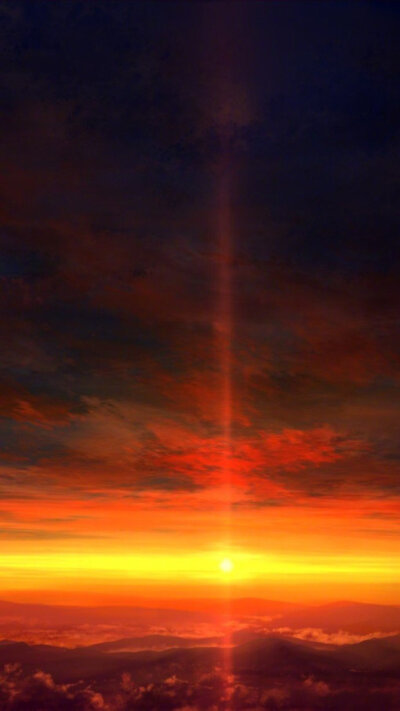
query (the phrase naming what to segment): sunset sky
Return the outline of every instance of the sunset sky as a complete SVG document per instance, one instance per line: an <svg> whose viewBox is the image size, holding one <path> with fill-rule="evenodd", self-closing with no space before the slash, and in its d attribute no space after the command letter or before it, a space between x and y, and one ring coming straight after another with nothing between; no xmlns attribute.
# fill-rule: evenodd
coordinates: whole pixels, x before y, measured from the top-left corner
<svg viewBox="0 0 400 711"><path fill-rule="evenodd" d="M400 594L400 443L399 121L400 117L399 51L400 4L384 0L233 2L20 1L0 3L1 26L0 325L0 599L83 602L134 600L161 602L228 595L302 601L348 599L395 603Z"/></svg>

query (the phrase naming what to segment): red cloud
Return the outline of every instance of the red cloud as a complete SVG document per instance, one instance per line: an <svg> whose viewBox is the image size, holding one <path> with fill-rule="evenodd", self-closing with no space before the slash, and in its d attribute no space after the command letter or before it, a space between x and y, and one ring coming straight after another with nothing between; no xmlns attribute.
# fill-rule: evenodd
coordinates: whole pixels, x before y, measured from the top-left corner
<svg viewBox="0 0 400 711"><path fill-rule="evenodd" d="M354 451L364 450L365 446L361 441L349 439L341 436L330 427L327 425L308 430L286 429L278 433L268 433L263 438L263 449L265 453L267 462L274 466L282 467L284 469L296 469L310 463L316 465L322 464L326 462L332 462L347 456Z"/></svg>

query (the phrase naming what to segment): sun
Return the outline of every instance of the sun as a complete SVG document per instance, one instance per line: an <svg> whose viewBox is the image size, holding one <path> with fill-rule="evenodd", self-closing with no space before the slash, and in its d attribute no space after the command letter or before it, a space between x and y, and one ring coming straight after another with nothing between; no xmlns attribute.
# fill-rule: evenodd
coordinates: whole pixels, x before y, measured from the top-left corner
<svg viewBox="0 0 400 711"><path fill-rule="evenodd" d="M234 565L231 559L230 559L226 557L221 560L221 561L219 565L220 569L223 573L230 573L233 571Z"/></svg>

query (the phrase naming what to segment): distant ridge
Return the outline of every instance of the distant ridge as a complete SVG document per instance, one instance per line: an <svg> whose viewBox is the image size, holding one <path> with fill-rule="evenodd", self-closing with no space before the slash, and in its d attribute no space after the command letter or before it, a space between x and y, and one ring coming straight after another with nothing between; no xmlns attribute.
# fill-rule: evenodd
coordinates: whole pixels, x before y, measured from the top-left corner
<svg viewBox="0 0 400 711"><path fill-rule="evenodd" d="M98 649L80 647L73 650L45 645L31 645L3 640L0 644L0 664L19 663L25 673L33 673L38 669L51 674L57 682L68 682L80 679L107 678L126 672L134 673L137 678L151 674L163 679L175 669L179 668L186 674L198 673L222 664L224 657L223 649L216 647L177 647L162 651L141 651L109 654ZM231 655L233 672L242 674L275 675L283 674L302 679L310 674L351 675L367 672L394 675L397 679L400 672L400 636L368 640L357 644L343 645L323 645L296 639L290 639L272 635L252 640L233 647Z"/></svg>
<svg viewBox="0 0 400 711"><path fill-rule="evenodd" d="M219 600L219 605L209 602L209 609L198 610L196 600L191 610L188 605L183 609L167 607L142 607L135 605L79 606L18 603L0 600L0 627L7 627L7 636L13 633L9 631L12 624L29 627L40 625L47 628L63 625L101 624L134 625L144 628L152 625L161 627L188 626L203 623L220 624L227 616L226 606ZM260 618L261 624L291 629L316 628L330 632L342 630L359 634L400 632L400 605L387 605L342 601L317 605L297 605L290 603L250 598L241 598L231 601L229 611L233 619Z"/></svg>

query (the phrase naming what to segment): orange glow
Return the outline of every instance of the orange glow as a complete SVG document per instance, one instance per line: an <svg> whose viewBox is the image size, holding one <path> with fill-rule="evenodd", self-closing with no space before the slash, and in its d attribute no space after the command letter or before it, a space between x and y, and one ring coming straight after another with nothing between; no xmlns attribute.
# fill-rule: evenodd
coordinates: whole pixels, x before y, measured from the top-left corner
<svg viewBox="0 0 400 711"><path fill-rule="evenodd" d="M40 509L52 511L52 519L44 524L37 521L38 501L5 501L2 508L19 521L19 527L48 531L49 537L36 540L13 538L11 524L7 548L1 551L1 594L8 590L66 590L82 602L104 596L119 599L125 595L140 597L145 589L149 599L183 597L191 598L213 596L224 581L219 567L222 559L229 557L223 542L226 535L226 521L220 517L221 491L217 488L176 498L174 510L165 505L165 497L144 495L133 502L116 493L112 502L53 499L40 499ZM240 502L231 523L229 548L234 566L229 576L233 596L261 596L294 600L301 594L304 601L339 597L396 601L400 586L400 574L398 570L396 537L388 534L396 525L396 507L389 502L351 499L332 501L316 507L294 503L256 511L240 490L232 488L232 504ZM61 521L61 514L68 509L70 522ZM68 530L70 537L60 538L57 534ZM155 518L158 530L151 523Z"/></svg>

